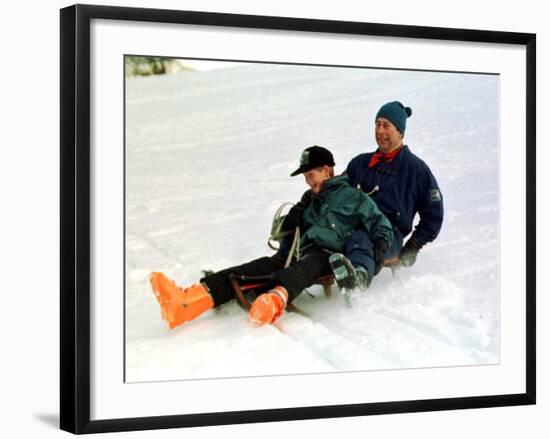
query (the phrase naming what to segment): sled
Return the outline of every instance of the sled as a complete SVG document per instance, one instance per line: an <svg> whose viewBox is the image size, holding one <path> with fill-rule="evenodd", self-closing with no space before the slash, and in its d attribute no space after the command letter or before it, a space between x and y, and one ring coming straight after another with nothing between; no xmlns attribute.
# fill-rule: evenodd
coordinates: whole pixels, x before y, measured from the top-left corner
<svg viewBox="0 0 550 439"><path fill-rule="evenodd" d="M392 275L395 277L397 271L400 266L400 260L398 256L395 256L395 257L387 259L384 262L384 267L390 268L392 272Z"/></svg>
<svg viewBox="0 0 550 439"><path fill-rule="evenodd" d="M239 303L246 311L250 309L255 298L264 293L268 290L269 281L271 280L271 276L255 276L235 275L231 274L229 278L237 299ZM321 285L327 298L331 297L332 293L332 285L334 282L334 275L328 275L319 278L313 285ZM292 310L292 304L288 304L287 309Z"/></svg>
<svg viewBox="0 0 550 439"><path fill-rule="evenodd" d="M238 275L230 274L229 278L238 302L245 311L250 309L255 298L268 291L268 286L271 279L270 275L260 276L254 276ZM299 226L295 228L294 232L283 232L282 227L285 216L283 213L284 207L293 206L293 203L283 203L276 211L272 223L272 227L270 236L268 240L268 246L273 250L279 250L277 244L282 238L288 234L294 233L293 241L284 267L286 267L290 264L292 257L300 260L300 231ZM332 286L334 282L334 275L327 275L317 279L313 285L322 285L326 298L330 298L332 294ZM394 257L384 261L384 267L390 268L394 277L400 265L400 261L398 257ZM288 304L286 309L291 310L295 309L292 304Z"/></svg>
<svg viewBox="0 0 550 439"><path fill-rule="evenodd" d="M255 298L264 293L267 292L269 283L271 279L270 275L264 276L255 276L237 275L231 274L229 278L238 302L246 312L250 309ZM327 275L317 279L314 285L322 285L325 297L330 298L332 295L332 286L334 283L334 275ZM384 261L384 267L392 269L392 274L394 277L401 262L398 257L388 259ZM288 304L287 309L292 311L294 305Z"/></svg>

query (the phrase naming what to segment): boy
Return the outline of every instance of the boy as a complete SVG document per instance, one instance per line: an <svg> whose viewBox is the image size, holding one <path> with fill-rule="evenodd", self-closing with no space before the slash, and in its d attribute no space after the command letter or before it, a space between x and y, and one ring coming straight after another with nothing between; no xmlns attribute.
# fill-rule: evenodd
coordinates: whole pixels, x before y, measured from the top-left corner
<svg viewBox="0 0 550 439"><path fill-rule="evenodd" d="M249 312L249 321L259 324L272 324L280 317L286 306L306 288L312 285L318 278L332 273L331 256L338 255L344 250L345 241L356 227L363 227L373 240L383 240L391 246L392 229L388 220L366 194L350 186L346 175L334 177L334 159L329 150L319 146L312 146L303 151L299 168L290 175L303 174L311 192L311 201L303 213L303 235L301 239L302 259L292 261L289 266L285 267L285 256L278 253L270 257L263 257L241 265L228 268L204 277L199 283L183 290L160 272L153 272L150 277L152 288L160 304L163 317L171 329L197 317L206 311L234 298L230 275L269 276L268 292L257 297Z"/></svg>

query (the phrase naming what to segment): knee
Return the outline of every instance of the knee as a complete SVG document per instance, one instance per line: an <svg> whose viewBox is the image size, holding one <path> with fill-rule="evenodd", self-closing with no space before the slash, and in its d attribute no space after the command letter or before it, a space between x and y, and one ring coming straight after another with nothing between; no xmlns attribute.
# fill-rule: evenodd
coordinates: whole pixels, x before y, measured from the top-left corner
<svg viewBox="0 0 550 439"><path fill-rule="evenodd" d="M353 231L351 235L347 239L345 244L346 250L346 254L352 253L355 251L363 251L372 252L373 244L370 237L365 229L360 228Z"/></svg>

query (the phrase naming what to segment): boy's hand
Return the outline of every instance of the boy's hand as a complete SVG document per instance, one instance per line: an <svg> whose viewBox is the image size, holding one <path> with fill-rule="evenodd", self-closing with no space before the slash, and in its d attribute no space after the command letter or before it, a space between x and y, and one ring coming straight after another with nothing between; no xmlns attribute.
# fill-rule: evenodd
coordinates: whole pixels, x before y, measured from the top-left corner
<svg viewBox="0 0 550 439"><path fill-rule="evenodd" d="M304 210L301 206L295 204L289 211L285 218L283 223L282 230L287 231L292 231L297 227L301 227L302 223L303 216Z"/></svg>
<svg viewBox="0 0 550 439"><path fill-rule="evenodd" d="M290 209L284 220L282 227L282 231L293 231L297 227L301 228L301 232L304 232L303 215L305 210L311 202L312 195L312 191L310 189L304 192L299 202L294 206Z"/></svg>

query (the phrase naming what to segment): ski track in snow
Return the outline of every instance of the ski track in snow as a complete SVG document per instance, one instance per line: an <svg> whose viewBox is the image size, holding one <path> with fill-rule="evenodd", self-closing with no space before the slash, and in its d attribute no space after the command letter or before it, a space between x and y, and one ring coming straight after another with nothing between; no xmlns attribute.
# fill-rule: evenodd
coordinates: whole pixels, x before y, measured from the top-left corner
<svg viewBox="0 0 550 439"><path fill-rule="evenodd" d="M126 377L129 382L175 380L488 364L499 362L498 241L498 172L491 157L498 156L498 82L497 77L438 73L341 69L294 66L249 65L227 69L128 80L126 118ZM326 146L334 152L338 174L356 154L375 149L372 118L381 104L397 98L414 109L409 120L406 141L431 167L443 191L446 213L443 229L438 239L421 250L416 266L398 271L394 279L389 270L383 270L367 291L355 291L349 308L334 285L332 298L325 298L318 286L309 289L315 297L303 293L294 303L305 315L287 312L274 326L254 327L237 304L232 301L171 332L167 330L147 280L150 271L163 271L183 286L199 281L202 269L220 269L271 253L266 244L274 210L285 201L296 202L306 188L302 178L289 178L303 148L316 143Z"/></svg>
<svg viewBox="0 0 550 439"><path fill-rule="evenodd" d="M365 339L359 341L353 336L325 320L313 314L302 315L292 311L283 322L278 322L274 325L285 334L327 362L337 371L359 371L368 368L382 369L389 368L395 364L392 362L364 346Z"/></svg>

